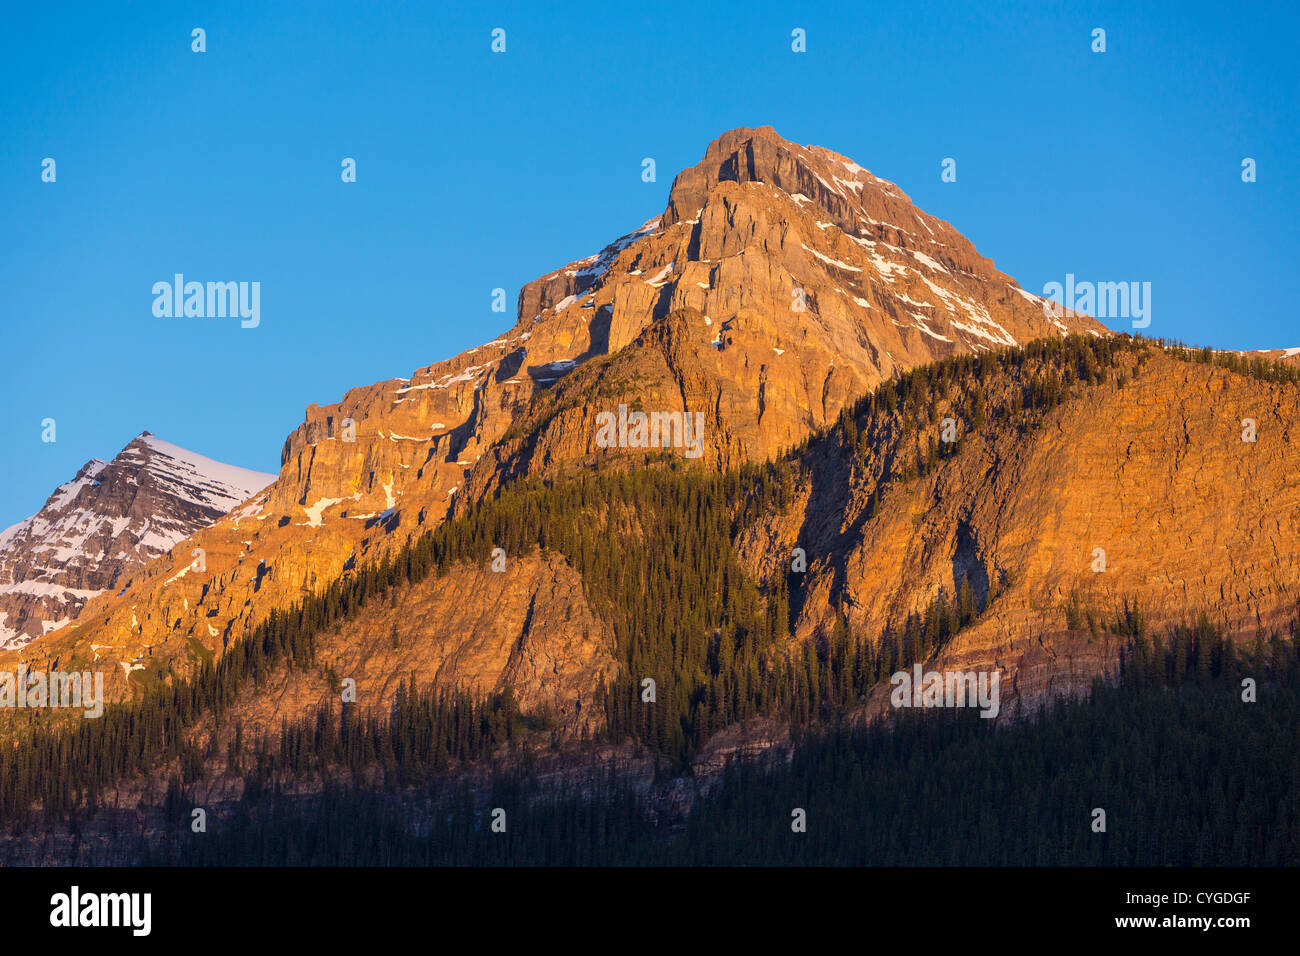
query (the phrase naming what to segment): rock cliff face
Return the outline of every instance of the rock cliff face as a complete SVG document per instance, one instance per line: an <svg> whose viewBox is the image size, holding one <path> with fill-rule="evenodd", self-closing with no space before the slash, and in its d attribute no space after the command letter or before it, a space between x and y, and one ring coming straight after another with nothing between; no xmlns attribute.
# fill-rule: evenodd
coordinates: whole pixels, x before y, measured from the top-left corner
<svg viewBox="0 0 1300 956"><path fill-rule="evenodd" d="M80 469L73 480L59 487L37 514L0 533L0 646L18 647L74 620L89 599L119 587L130 575L274 480L274 476L228 465L197 455L143 432L108 463L94 458Z"/></svg>

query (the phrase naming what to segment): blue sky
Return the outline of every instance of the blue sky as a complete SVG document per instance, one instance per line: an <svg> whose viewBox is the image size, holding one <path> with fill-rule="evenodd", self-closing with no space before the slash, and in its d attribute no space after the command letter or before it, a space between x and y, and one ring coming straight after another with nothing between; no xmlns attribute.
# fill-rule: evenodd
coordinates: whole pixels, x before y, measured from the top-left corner
<svg viewBox="0 0 1300 956"><path fill-rule="evenodd" d="M1072 272L1081 278L1152 282L1152 334L1237 349L1300 345L1287 283L1296 272L1299 142L1295 12L1284 4L1138 3L1117 3L707 4L551 4L219 3L9 5L0 44L0 302L5 356L0 527L29 515L89 457L109 458L141 430L233 464L276 472L282 443L309 403L335 402L348 387L396 376L485 341L514 320L489 310L495 286L515 297L520 284L598 248L663 210L674 172L698 161L710 141L729 127L771 125L790 140L830 147L900 185L922 208L949 221L1031 292ZM151 286L179 271L191 279L260 281L261 326L242 330L237 320L154 318ZM341 158L357 158L358 182L340 182ZM490 53L492 28L506 28L507 53ZM1258 161L1258 182L1241 182L1242 157ZM807 30L807 54L791 53L790 31ZM940 182L943 158L957 159L957 183ZM190 52L192 28L206 29L207 53ZM57 182L41 183L42 158L57 160ZM658 182L641 182L642 158L656 159ZM1106 29L1107 52L1090 52L1093 28ZM43 418L57 420L57 442L41 442Z"/></svg>

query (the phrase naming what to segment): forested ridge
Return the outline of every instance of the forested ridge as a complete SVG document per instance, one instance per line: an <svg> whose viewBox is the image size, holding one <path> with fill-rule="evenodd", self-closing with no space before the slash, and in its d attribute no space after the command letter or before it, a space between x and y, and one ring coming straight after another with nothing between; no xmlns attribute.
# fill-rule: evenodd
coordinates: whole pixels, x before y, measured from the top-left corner
<svg viewBox="0 0 1300 956"><path fill-rule="evenodd" d="M298 774L379 769L381 784L370 794L329 786L321 806L400 836L409 827L385 828L384 814L399 811L398 788L418 787L449 770L524 751L542 735L564 745L549 713L522 714L509 691L480 700L458 691L404 686L391 712L379 714L343 704L253 738L237 719L236 700L280 668L315 668L316 639L328 628L346 626L364 604L464 563L489 562L493 547L515 556L538 550L560 554L581 574L594 606L613 628L621 676L601 692L605 741L631 740L661 756L667 774L686 771L705 740L723 727L759 716L787 721L801 745L794 760L870 761L853 749L879 731L849 730L842 717L892 672L928 657L984 609L967 587L935 594L929 607L877 634L853 634L842 614L826 638L801 645L789 638L791 605L801 579L787 572L756 581L742 567L732 542L740 528L795 501L815 453L871 460L878 473L872 508L896 482L910 482L962 450L962 442L938 443L934 426L945 411L962 421L963 435L986 428L1030 429L1075 390L1138 374L1152 346L1143 340L1074 336L1001 351L956 357L904 373L858 401L832 427L775 461L716 475L668 456L649 459L641 470L600 468L562 480L509 486L495 500L480 502L377 565L362 567L287 611L278 611L218 660L204 660L190 678L155 680L133 701L108 707L100 720L27 728L0 748L0 822L21 826L36 819L85 819L119 781L170 766L169 806L180 809L186 789L216 760L245 779L249 833L264 831L257 807L290 813L275 795L280 781ZM1097 689L1091 711L1072 704L1041 726L1078 726L1126 708L1169 706L1149 719L1169 720L1178 707L1212 705L1203 688L1240 677L1241 657L1204 619L1170 635L1148 635L1138 609L1124 607L1106 627L1133 640L1126 690ZM1001 741L1030 730L991 735L984 723L930 719L898 722L888 740L931 734L951 753L1000 752ZM1274 686L1295 704L1294 667L1285 644L1259 642L1248 658L1270 654ZM461 831L428 841L426 862L471 862L463 854L483 851ZM638 797L610 783L601 819L639 820ZM519 802L523 814L549 806L548 833L562 832L565 813L590 814L592 802ZM646 843L647 860L664 861L695 850L658 835ZM1256 361L1230 370L1271 380L1294 381L1291 368ZM224 748L191 732L202 717L231 732ZM210 863L235 846L211 839L184 851ZM656 703L642 703L639 689L645 676L657 681ZM512 862L555 848L538 846L488 861ZM792 770L762 787L797 787L801 778ZM1180 358L1225 364L1216 354L1175 350ZM899 848L879 844L873 862L895 862ZM1135 697L1136 689L1166 684L1178 690ZM434 814L426 824L435 836L441 821L465 818ZM720 790L721 805L746 788L728 785ZM846 789L835 798L853 802L869 792ZM514 845L516 829L488 853ZM500 783L523 792L527 778ZM288 819L283 840L298 840ZM1192 684L1175 679L1192 667ZM1087 842L1059 852L1083 853ZM354 854L371 844L355 840Z"/></svg>

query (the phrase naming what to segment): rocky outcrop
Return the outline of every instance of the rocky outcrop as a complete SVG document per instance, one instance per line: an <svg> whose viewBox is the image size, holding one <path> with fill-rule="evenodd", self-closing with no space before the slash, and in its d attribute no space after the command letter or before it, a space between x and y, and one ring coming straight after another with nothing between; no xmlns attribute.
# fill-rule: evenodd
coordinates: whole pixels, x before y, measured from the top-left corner
<svg viewBox="0 0 1300 956"><path fill-rule="evenodd" d="M391 600L370 602L346 626L331 629L317 636L314 668L275 671L262 685L243 694L238 713L255 730L276 733L283 717L307 715L332 704L337 710L342 680L355 681L355 703L367 712L388 713L402 681L422 689L465 690L478 697L511 689L522 711L549 714L566 733L574 734L600 726L593 695L597 686L618 674L611 627L590 609L581 579L560 557L533 555L509 559L499 572L488 566L458 566L415 585L401 588Z"/></svg>

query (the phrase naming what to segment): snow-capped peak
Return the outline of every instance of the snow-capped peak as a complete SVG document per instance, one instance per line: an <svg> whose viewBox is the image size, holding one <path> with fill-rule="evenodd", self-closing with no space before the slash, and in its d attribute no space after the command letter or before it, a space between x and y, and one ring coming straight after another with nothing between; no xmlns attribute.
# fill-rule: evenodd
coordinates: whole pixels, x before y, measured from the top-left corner
<svg viewBox="0 0 1300 956"><path fill-rule="evenodd" d="M130 442L110 463L91 458L71 480L59 486L38 513L0 532L0 647L21 645L75 619L89 599L124 582L130 574L271 483L277 476L223 463L162 440L146 431Z"/></svg>

